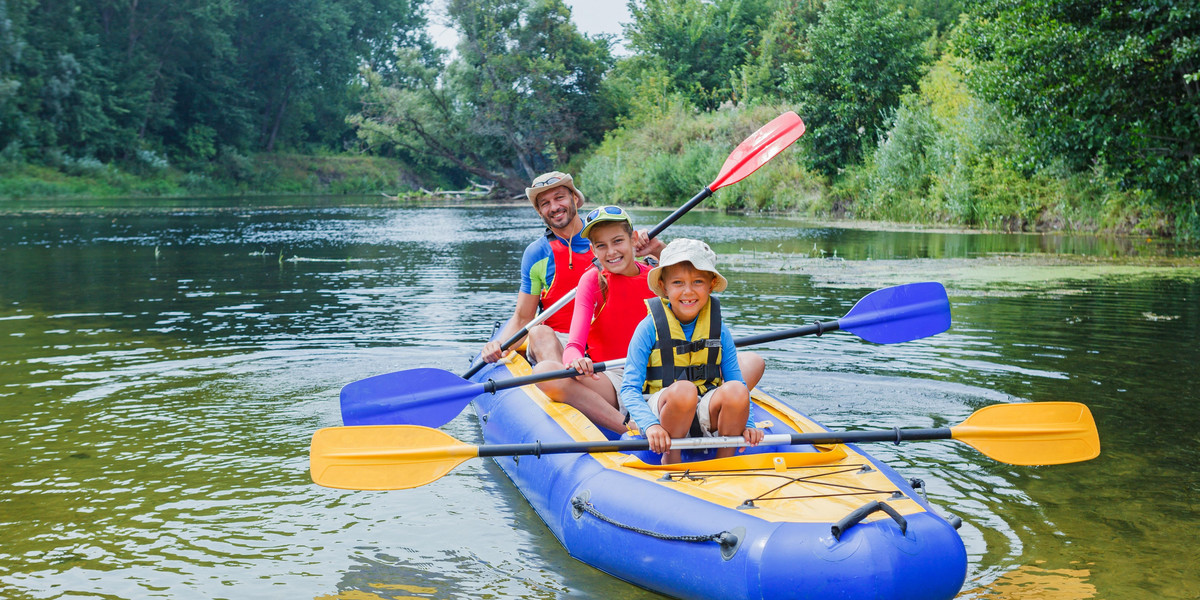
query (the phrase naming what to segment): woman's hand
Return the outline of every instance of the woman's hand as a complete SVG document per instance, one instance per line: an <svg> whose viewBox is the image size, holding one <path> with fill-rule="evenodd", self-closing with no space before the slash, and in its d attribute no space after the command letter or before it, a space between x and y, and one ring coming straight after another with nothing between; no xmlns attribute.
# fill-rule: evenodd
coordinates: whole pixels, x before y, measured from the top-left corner
<svg viewBox="0 0 1200 600"><path fill-rule="evenodd" d="M645 434L649 444L650 450L660 454L664 454L669 451L671 444L671 438L668 432L659 424L655 424L646 429Z"/></svg>

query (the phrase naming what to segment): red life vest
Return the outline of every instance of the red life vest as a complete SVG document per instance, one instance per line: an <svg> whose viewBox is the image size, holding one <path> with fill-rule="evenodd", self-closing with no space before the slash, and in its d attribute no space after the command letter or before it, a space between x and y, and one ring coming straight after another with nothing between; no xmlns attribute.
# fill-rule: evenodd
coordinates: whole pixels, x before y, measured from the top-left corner
<svg viewBox="0 0 1200 600"><path fill-rule="evenodd" d="M632 337L637 326L648 315L645 300L657 296L649 288L646 282L650 267L638 262L638 275L626 276L603 271L602 275L607 283L607 296L592 320L587 341L587 353L593 361L605 361L625 357ZM585 276L596 277L590 269Z"/></svg>
<svg viewBox="0 0 1200 600"><path fill-rule="evenodd" d="M575 288L584 272L590 267L594 256L590 246L586 253L573 253L570 247L548 229L546 235L553 253L554 269L554 277L549 287L541 291L539 302L539 309L543 309L552 305ZM545 320L543 324L558 332L569 333L574 303L570 302Z"/></svg>

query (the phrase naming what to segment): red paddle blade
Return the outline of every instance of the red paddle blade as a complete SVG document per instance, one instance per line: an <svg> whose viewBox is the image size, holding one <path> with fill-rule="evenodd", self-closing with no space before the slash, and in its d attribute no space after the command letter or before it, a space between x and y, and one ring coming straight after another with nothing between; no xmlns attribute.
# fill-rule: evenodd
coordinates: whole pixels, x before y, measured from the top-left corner
<svg viewBox="0 0 1200 600"><path fill-rule="evenodd" d="M708 186L710 190L715 191L723 187L739 181L751 174L788 146L795 142L805 131L805 125L795 112L789 111L772 120L742 142L728 157L716 179Z"/></svg>

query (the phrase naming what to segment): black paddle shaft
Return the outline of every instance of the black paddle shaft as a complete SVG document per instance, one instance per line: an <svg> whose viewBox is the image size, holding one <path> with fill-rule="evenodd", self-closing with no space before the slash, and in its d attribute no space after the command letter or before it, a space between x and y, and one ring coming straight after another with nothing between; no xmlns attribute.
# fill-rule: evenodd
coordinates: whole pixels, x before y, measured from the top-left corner
<svg viewBox="0 0 1200 600"><path fill-rule="evenodd" d="M758 334L740 337L734 340L735 346L740 347L765 343L802 336L813 335L819 336L826 332L840 330L840 321L835 319L830 321L817 321L810 325L783 331Z"/></svg>
<svg viewBox="0 0 1200 600"><path fill-rule="evenodd" d="M810 325L783 331L759 334L741 337L734 340L735 346L740 347L810 335L820 335L825 332L839 330L839 321L833 320L822 322L818 321ZM567 368L561 370L513 378L498 382L491 379L483 382L483 392L492 393L511 388L553 380L579 376L579 372L574 369ZM593 364L593 371L597 373L605 371L609 366L605 361Z"/></svg>
<svg viewBox="0 0 1200 600"><path fill-rule="evenodd" d="M478 457L485 457L577 453L583 453L649 450L649 441L644 439L624 439L604 442L583 442L500 444L478 446ZM953 439L953 431L949 428L923 429L902 429L898 427L891 430L864 431L858 432L823 432L791 434L789 443L793 445L808 444L838 444L868 442L893 442L897 444L904 441Z"/></svg>

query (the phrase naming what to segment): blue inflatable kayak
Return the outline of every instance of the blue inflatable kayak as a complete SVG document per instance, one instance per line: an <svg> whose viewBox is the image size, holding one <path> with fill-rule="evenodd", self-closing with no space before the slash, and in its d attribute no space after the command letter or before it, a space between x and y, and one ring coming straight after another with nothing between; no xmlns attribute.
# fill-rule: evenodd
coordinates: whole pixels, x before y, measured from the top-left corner
<svg viewBox="0 0 1200 600"><path fill-rule="evenodd" d="M494 458L568 552L578 560L635 585L680 599L951 599L960 591L966 576L966 549L954 526L940 516L899 474L853 445L792 445L754 448L727 459L711 459L710 451L686 450L684 463L662 466L650 451L508 457ZM545 443L607 440L605 434L574 408L551 401L533 385L477 396L474 403L487 444ZM824 427L757 389L754 393L755 417L768 434L827 431ZM500 380L531 374L529 364L515 352L509 358L478 371L472 381Z"/></svg>

